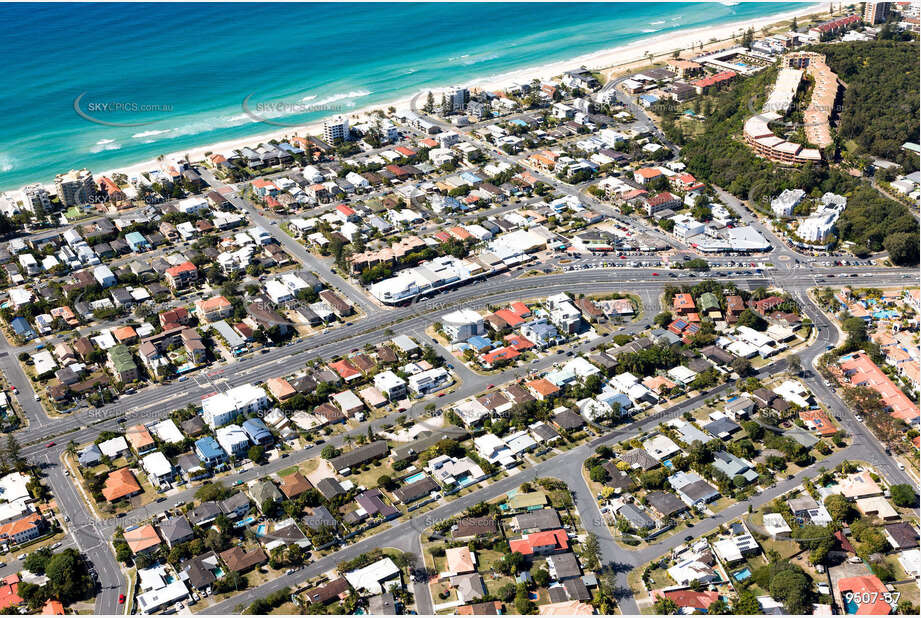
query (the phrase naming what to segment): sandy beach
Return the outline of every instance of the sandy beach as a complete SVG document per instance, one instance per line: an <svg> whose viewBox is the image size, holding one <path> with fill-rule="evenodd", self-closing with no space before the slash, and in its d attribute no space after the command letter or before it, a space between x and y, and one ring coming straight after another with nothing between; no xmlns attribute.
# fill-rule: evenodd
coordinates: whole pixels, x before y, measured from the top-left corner
<svg viewBox="0 0 921 618"><path fill-rule="evenodd" d="M705 27L674 33L655 35L633 44L600 51L563 61L472 80L462 85L487 90L499 90L510 85L535 79L546 80L559 75L564 71L580 66L609 75L636 65L648 64L650 54L657 58L679 51L686 57L702 53L699 47L703 43L704 49L725 46L727 41L739 36L751 26L758 36L762 28L807 15L826 12L828 8L824 4L804 3L802 7L794 11L759 19ZM163 159L170 160L187 155L192 162L204 160L207 153L228 153L248 146L252 147L273 139L280 140L293 135L322 135L322 121L293 128L286 128L257 135L163 154ZM401 99L356 110L348 114L354 125L368 118L371 112L392 107L399 109L408 107L410 101L418 92ZM94 173L95 177L108 176L116 172L130 176L159 167L158 159L151 159L132 165ZM443 84L444 89L452 84Z"/></svg>

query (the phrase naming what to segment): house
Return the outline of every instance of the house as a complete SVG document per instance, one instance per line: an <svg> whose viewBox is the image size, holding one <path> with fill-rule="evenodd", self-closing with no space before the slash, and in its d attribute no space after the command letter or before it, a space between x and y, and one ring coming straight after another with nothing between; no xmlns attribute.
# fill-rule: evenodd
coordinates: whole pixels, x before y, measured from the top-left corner
<svg viewBox="0 0 921 618"><path fill-rule="evenodd" d="M556 510L552 508L541 508L543 509L534 510L519 514L513 517L509 522L511 528L514 532L525 533L556 529L561 527L559 516Z"/></svg>
<svg viewBox="0 0 921 618"><path fill-rule="evenodd" d="M243 573L257 566L264 564L268 561L268 557L260 546L249 550L245 550L238 545L220 553L219 555L222 561L230 571L238 573Z"/></svg>
<svg viewBox="0 0 921 618"><path fill-rule="evenodd" d="M339 474L348 473L352 467L359 466L383 457L389 453L389 447L386 441L382 440L376 440L364 445L353 448L352 450L330 460L330 464Z"/></svg>
<svg viewBox="0 0 921 618"><path fill-rule="evenodd" d="M351 586L358 591L363 591L368 594L380 594L402 584L400 568L395 564L391 558L386 557L364 567L345 573L344 576Z"/></svg>
<svg viewBox="0 0 921 618"><path fill-rule="evenodd" d="M201 462L210 468L217 468L226 464L229 460L228 455L214 438L210 436L206 436L197 440L194 444L194 450Z"/></svg>
<svg viewBox="0 0 921 618"><path fill-rule="evenodd" d="M902 551L919 547L919 533L917 529L909 523L905 522L888 523L883 526L883 533L893 550Z"/></svg>
<svg viewBox="0 0 921 618"><path fill-rule="evenodd" d="M475 538L494 535L498 532L498 527L495 518L490 516L484 516L480 517L468 517L458 520L452 531L452 538L459 540Z"/></svg>
<svg viewBox="0 0 921 618"><path fill-rule="evenodd" d="M688 506L673 494L662 491L651 491L646 496L646 501L649 507L662 519L669 519L683 512L688 510Z"/></svg>
<svg viewBox="0 0 921 618"><path fill-rule="evenodd" d="M158 548L162 540L154 526L150 524L146 524L124 532L124 540L135 555L152 552Z"/></svg>
<svg viewBox="0 0 921 618"><path fill-rule="evenodd" d="M259 507L261 509L264 504L268 501L274 503L280 502L284 497L272 481L266 479L258 482L250 488L250 495Z"/></svg>
<svg viewBox="0 0 921 618"><path fill-rule="evenodd" d="M167 519L159 524L160 535L170 548L177 544L183 543L194 538L194 532L188 520L185 516L178 516Z"/></svg>
<svg viewBox="0 0 921 618"><path fill-rule="evenodd" d="M294 499L313 487L309 480L299 472L294 473L280 477L280 483L279 487L286 499Z"/></svg>
<svg viewBox="0 0 921 618"><path fill-rule="evenodd" d="M520 553L525 556L544 555L548 555L569 550L569 542L568 535L564 529L557 529L532 533L523 535L521 539L511 540L509 544L511 551Z"/></svg>
<svg viewBox="0 0 921 618"><path fill-rule="evenodd" d="M695 472L686 472L680 471L668 477L669 484L676 492L683 502L690 507L694 507L709 503L717 499L720 495L719 491L707 482Z"/></svg>
<svg viewBox="0 0 921 618"><path fill-rule="evenodd" d="M477 562L474 553L466 546L445 549L445 554L446 570L445 575L451 576L475 572Z"/></svg>
<svg viewBox="0 0 921 618"><path fill-rule="evenodd" d="M256 445L264 447L270 445L274 442L274 437L265 424L260 418L250 418L242 423L242 429L249 441Z"/></svg>
<svg viewBox="0 0 921 618"><path fill-rule="evenodd" d="M129 468L122 468L109 473L106 479L101 493L108 502L114 502L140 494L142 490L133 473Z"/></svg>
<svg viewBox="0 0 921 618"><path fill-rule="evenodd" d="M440 490L440 486L432 479L427 477L420 480L405 484L401 487L393 492L394 497L402 503L407 504L431 495Z"/></svg>

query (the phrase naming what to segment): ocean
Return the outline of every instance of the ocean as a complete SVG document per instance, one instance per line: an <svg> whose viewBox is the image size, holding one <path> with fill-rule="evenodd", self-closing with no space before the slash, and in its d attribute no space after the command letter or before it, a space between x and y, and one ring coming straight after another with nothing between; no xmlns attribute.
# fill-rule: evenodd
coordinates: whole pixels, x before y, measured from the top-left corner
<svg viewBox="0 0 921 618"><path fill-rule="evenodd" d="M277 131L280 125L314 122L327 116L399 99L428 88L442 87L572 58L680 30L781 14L803 6L796 2L734 3L556 3L314 4L272 3L246 4L133 3L117 4L0 4L0 19L8 25L0 46L6 66L3 93L5 112L0 118L0 190L13 189L32 181L49 182L55 174L78 166L100 171L152 159L162 154Z"/></svg>

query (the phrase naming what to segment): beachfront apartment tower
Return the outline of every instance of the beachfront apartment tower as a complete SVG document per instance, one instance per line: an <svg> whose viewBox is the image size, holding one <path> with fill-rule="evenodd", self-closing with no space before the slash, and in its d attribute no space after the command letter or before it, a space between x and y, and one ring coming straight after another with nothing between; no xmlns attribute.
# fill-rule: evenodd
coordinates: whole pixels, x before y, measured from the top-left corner
<svg viewBox="0 0 921 618"><path fill-rule="evenodd" d="M95 185L92 173L87 169L72 170L64 174L58 174L55 178L55 184L56 192L62 204L65 208L75 205L88 203L95 195Z"/></svg>
<svg viewBox="0 0 921 618"><path fill-rule="evenodd" d="M324 137L325 141L331 144L348 140L350 132L348 117L344 116L338 116L324 121Z"/></svg>
<svg viewBox="0 0 921 618"><path fill-rule="evenodd" d="M888 17L890 8L890 2L866 2L865 5L863 19L866 25L873 25L885 22Z"/></svg>
<svg viewBox="0 0 921 618"><path fill-rule="evenodd" d="M465 108L466 104L469 99L469 93L467 88L455 86L446 90L444 94L445 100L445 108L444 113L457 112L462 112Z"/></svg>
<svg viewBox="0 0 921 618"><path fill-rule="evenodd" d="M51 209L51 201L49 192L41 184L36 183L25 186L21 190L23 206L34 213L43 211L46 212Z"/></svg>

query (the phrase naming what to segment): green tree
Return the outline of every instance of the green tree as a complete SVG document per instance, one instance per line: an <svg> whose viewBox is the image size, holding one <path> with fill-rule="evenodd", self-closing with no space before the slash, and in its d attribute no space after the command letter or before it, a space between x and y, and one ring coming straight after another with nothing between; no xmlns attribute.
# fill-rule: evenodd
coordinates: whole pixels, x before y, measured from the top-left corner
<svg viewBox="0 0 921 618"><path fill-rule="evenodd" d="M898 507L914 508L918 508L918 497L911 486L907 484L897 484L890 487L890 494L893 501Z"/></svg>
<svg viewBox="0 0 921 618"><path fill-rule="evenodd" d="M720 598L710 604L707 610L707 615L729 615L734 613L728 603L721 598Z"/></svg>
<svg viewBox="0 0 921 618"><path fill-rule="evenodd" d="M666 597L661 597L655 601L654 606L655 613L658 615L675 615L679 613L680 609L674 601Z"/></svg>
<svg viewBox="0 0 921 618"><path fill-rule="evenodd" d="M29 554L25 559L23 563L23 567L30 572L38 575L42 575L45 573L46 567L53 555L49 547L43 547Z"/></svg>
<svg viewBox="0 0 921 618"><path fill-rule="evenodd" d="M265 455L265 451L263 447L258 445L253 445L255 446L250 447L247 454L250 460L255 463L261 463Z"/></svg>
<svg viewBox="0 0 921 618"><path fill-rule="evenodd" d="M55 597L64 603L69 603L86 598L90 595L93 589L93 583L88 574L88 568L81 554L75 548L68 548L53 556L46 565L47 585Z"/></svg>
<svg viewBox="0 0 921 618"><path fill-rule="evenodd" d="M759 615L762 613L755 594L748 589L744 589L739 592L738 596L732 606L732 615Z"/></svg>
<svg viewBox="0 0 921 618"><path fill-rule="evenodd" d="M811 608L811 580L799 569L787 569L778 573L771 579L770 592L773 598L783 603L786 611L792 614L806 614Z"/></svg>
<svg viewBox="0 0 921 618"><path fill-rule="evenodd" d="M538 587L546 587L550 580L550 576L548 571L544 569L533 569L531 572L531 576Z"/></svg>
<svg viewBox="0 0 921 618"><path fill-rule="evenodd" d="M852 521L856 514L853 507L849 501L840 494L828 495L823 504L836 524L846 524Z"/></svg>
<svg viewBox="0 0 921 618"><path fill-rule="evenodd" d="M600 546L598 538L594 533L588 533L582 548L582 562L586 569L593 571L600 569L601 565L601 557Z"/></svg>
<svg viewBox="0 0 921 618"><path fill-rule="evenodd" d="M321 457L328 460L336 457L340 455L340 450L331 444L327 444L321 451Z"/></svg>

